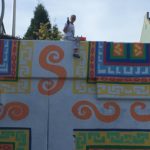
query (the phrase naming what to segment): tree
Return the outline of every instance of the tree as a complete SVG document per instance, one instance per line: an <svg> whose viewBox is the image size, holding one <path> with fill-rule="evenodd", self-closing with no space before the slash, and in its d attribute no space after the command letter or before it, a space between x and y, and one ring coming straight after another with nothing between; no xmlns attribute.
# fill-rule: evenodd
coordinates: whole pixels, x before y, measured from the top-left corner
<svg viewBox="0 0 150 150"><path fill-rule="evenodd" d="M56 40L60 40L62 38L62 34L59 30L56 24L55 24L52 29L52 38L50 39Z"/></svg>
<svg viewBox="0 0 150 150"><path fill-rule="evenodd" d="M34 18L31 19L31 23L24 37L24 39L38 39L42 40L46 39L53 40L60 40L62 37L62 35L58 28L56 24L53 27L51 24L49 19L48 12L47 12L42 4L38 4L38 5L35 10L34 13Z"/></svg>
<svg viewBox="0 0 150 150"><path fill-rule="evenodd" d="M46 39L50 39L50 35L51 36L48 31L49 31L48 26L49 23L44 23L46 24L41 23L40 26L39 30L37 30L39 31L35 33L38 35L38 39L42 40Z"/></svg>
<svg viewBox="0 0 150 150"><path fill-rule="evenodd" d="M39 31L34 33L38 36L38 39L43 40L60 40L62 37L62 33L58 30L57 25L54 25L51 31L51 33L47 32L49 31L48 27L48 23L43 24L42 22L40 25L40 26L39 30L37 30Z"/></svg>
<svg viewBox="0 0 150 150"><path fill-rule="evenodd" d="M39 31L40 25L41 23L46 24L44 23L48 23L48 31L50 35L51 33L51 24L49 18L48 13L42 4L38 4L38 5L35 9L34 14L34 18L31 19L31 23L29 27L28 28L28 29L24 37L26 39L39 39L39 36L35 33Z"/></svg>

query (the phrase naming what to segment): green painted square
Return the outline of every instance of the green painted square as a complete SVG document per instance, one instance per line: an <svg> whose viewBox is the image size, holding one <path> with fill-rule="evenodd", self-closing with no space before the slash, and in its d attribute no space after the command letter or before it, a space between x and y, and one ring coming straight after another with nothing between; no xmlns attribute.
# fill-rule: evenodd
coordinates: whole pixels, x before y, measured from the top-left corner
<svg viewBox="0 0 150 150"><path fill-rule="evenodd" d="M121 59L119 58L124 59L128 58L127 57L127 50L126 45L123 45L123 56L113 56L113 53L114 45L115 44L111 43L110 54L110 58L113 59L118 59L116 58Z"/></svg>
<svg viewBox="0 0 150 150"><path fill-rule="evenodd" d="M30 141L31 143L31 133L30 128L0 128L0 144L13 144L13 150L30 150L31 148Z"/></svg>
<svg viewBox="0 0 150 150"><path fill-rule="evenodd" d="M141 60L145 60L146 58L146 48L144 44L144 53L143 57L135 57L133 54L133 45L131 43L130 48L130 59L133 60L137 60L135 59Z"/></svg>

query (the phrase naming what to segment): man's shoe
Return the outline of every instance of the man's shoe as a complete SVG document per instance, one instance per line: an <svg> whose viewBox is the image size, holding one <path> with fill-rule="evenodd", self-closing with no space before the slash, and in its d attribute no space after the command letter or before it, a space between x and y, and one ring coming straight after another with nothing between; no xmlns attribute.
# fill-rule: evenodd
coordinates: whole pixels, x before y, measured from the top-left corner
<svg viewBox="0 0 150 150"><path fill-rule="evenodd" d="M74 56L72 57L79 58L80 58L80 55L76 53L72 55Z"/></svg>

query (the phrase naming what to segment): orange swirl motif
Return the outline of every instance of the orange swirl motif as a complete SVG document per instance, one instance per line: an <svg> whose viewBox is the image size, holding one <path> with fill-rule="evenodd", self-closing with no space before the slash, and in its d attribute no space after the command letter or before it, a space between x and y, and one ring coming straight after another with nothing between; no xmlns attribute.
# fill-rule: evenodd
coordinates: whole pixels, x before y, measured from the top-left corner
<svg viewBox="0 0 150 150"><path fill-rule="evenodd" d="M3 106L4 105L0 106L0 120L2 120L7 114L12 120L16 121L24 119L28 114L29 113L29 109L27 105L23 103L17 102L13 102L9 103Z"/></svg>
<svg viewBox="0 0 150 150"><path fill-rule="evenodd" d="M54 82L55 80L54 81L50 79L43 79L39 81L38 88L41 94L46 95L50 95L54 94L60 90L64 85L64 84L67 74L66 70L61 66L56 66L58 65L51 64L48 62L46 61L49 61L53 63L59 63L64 57L64 51L59 47L54 45L50 45L46 47L42 50L42 51L39 58L39 62L41 66L45 69L55 73L58 76L56 82Z"/></svg>
<svg viewBox="0 0 150 150"><path fill-rule="evenodd" d="M148 114L143 115L137 114L136 110L135 112L136 107L141 107L142 111L146 106L143 102L136 102L132 104L130 108L130 112L132 117L137 121L146 122L146 121L150 121L150 115Z"/></svg>
<svg viewBox="0 0 150 150"><path fill-rule="evenodd" d="M105 105L103 105L105 109L110 109L110 107L113 107L114 109L114 113L110 115L105 115L99 112L99 111L95 105L90 102L86 101L87 100L83 100L78 102L72 107L72 113L78 118L84 120L91 118L92 114L92 110L93 110L95 114L97 119L102 121L108 123L112 122L119 118L120 114L120 108L118 104L114 102L107 102L103 104Z"/></svg>

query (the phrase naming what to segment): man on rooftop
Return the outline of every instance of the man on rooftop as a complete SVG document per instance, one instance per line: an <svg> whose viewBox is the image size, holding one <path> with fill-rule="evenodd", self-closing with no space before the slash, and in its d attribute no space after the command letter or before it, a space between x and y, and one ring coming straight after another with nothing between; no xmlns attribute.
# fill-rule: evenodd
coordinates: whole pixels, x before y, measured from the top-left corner
<svg viewBox="0 0 150 150"><path fill-rule="evenodd" d="M70 21L68 17L67 20L67 24L66 22L65 26L63 30L65 34L64 36L64 40L65 40L73 41L74 49L73 47L74 53L73 51L73 56L77 58L80 58L79 51L80 39L79 38L74 36L75 34L75 30L74 23L76 19L76 16L75 15L71 15L70 19Z"/></svg>

